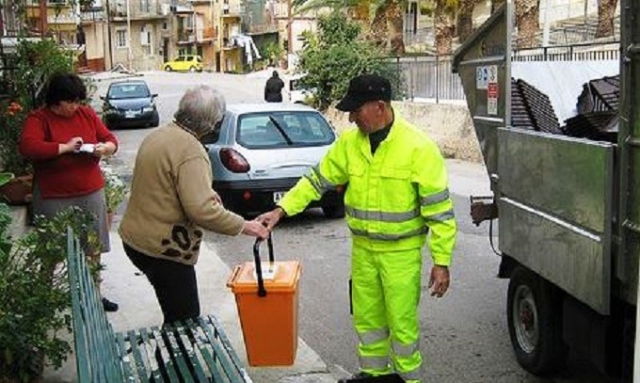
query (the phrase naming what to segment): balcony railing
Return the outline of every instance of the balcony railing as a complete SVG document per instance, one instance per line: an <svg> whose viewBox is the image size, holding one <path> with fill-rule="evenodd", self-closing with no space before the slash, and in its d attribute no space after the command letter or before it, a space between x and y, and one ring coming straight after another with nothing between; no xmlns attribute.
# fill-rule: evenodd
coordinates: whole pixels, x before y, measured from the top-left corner
<svg viewBox="0 0 640 383"><path fill-rule="evenodd" d="M222 4L221 7L221 13L223 17L240 16L242 13L242 8L240 5L236 4Z"/></svg>
<svg viewBox="0 0 640 383"><path fill-rule="evenodd" d="M215 30L212 28L197 28L194 30L190 29L182 30L178 31L178 42L183 43L192 43L199 42L210 41L215 38Z"/></svg>
<svg viewBox="0 0 640 383"><path fill-rule="evenodd" d="M130 18L160 17L164 17L166 12L163 11L161 4L151 0L147 2L134 1L132 0L129 3ZM127 7L125 1L112 1L110 4L110 16L118 18L127 18Z"/></svg>

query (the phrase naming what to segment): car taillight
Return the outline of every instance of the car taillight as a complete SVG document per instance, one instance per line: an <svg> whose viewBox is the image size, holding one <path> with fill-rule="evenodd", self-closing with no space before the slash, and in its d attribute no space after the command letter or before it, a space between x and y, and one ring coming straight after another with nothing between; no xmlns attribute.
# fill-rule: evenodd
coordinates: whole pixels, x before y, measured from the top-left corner
<svg viewBox="0 0 640 383"><path fill-rule="evenodd" d="M237 173L247 173L250 169L250 165L246 160L240 153L233 149L229 148L224 148L220 150L220 158L222 163L226 168L232 172Z"/></svg>

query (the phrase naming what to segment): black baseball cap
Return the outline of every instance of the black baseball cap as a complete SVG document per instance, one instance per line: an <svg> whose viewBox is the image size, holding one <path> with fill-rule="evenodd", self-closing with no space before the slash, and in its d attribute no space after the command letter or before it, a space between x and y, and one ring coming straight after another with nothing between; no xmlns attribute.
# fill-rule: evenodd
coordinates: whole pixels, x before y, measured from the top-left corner
<svg viewBox="0 0 640 383"><path fill-rule="evenodd" d="M337 109L346 112L350 112L355 111L368 101L391 101L392 96L391 85L388 79L379 75L373 74L366 74L355 77L351 80L346 95L336 106Z"/></svg>

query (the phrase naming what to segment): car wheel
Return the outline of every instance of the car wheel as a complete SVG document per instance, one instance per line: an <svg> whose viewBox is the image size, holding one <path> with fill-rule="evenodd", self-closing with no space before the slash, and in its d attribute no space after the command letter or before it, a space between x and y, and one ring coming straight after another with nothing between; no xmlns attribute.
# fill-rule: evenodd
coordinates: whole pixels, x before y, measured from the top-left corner
<svg viewBox="0 0 640 383"><path fill-rule="evenodd" d="M195 67L193 66L191 66L189 70L192 74L193 73L197 71Z"/></svg>
<svg viewBox="0 0 640 383"><path fill-rule="evenodd" d="M171 72L172 70L171 66L167 65L168 66L165 66L164 70L167 72Z"/></svg>
<svg viewBox="0 0 640 383"><path fill-rule="evenodd" d="M153 116L150 125L150 127L158 127L159 125L159 113L156 111Z"/></svg>
<svg viewBox="0 0 640 383"><path fill-rule="evenodd" d="M344 205L334 206L336 205L332 206L322 206L321 208L326 218L343 218L345 215L345 209Z"/></svg>
<svg viewBox="0 0 640 383"><path fill-rule="evenodd" d="M519 267L514 270L510 280L507 299L507 309L508 325L511 342L518 362L525 370L537 375L544 375L561 370L566 364L568 349L562 338L562 299L557 289L550 283L524 267Z"/></svg>

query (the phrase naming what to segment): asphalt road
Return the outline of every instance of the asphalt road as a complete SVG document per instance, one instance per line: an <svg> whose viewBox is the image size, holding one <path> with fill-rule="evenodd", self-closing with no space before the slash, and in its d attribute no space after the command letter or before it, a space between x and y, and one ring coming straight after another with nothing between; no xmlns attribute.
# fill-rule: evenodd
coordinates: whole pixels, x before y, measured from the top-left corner
<svg viewBox="0 0 640 383"><path fill-rule="evenodd" d="M590 366L575 356L571 358L568 369L562 375L543 379L535 377L522 370L515 361L509 340L505 312L508 281L496 279L499 259L491 250L488 239L488 225L478 228L472 225L468 217L468 194L461 193L453 195L460 231L452 272L452 287L444 299L430 298L427 292L428 274L430 267L428 254L425 253L425 266L423 270L423 297L420 307L423 335L421 345L426 361L425 382L458 383L614 383L598 374ZM274 232L275 258L282 260L299 260L303 266L303 275L300 285L300 322L299 334L332 369L354 371L358 368L355 351L356 339L352 329L349 312L347 283L350 265L350 244L347 230L343 221L325 219L317 208L285 221ZM158 102L162 123L169 121L176 108L180 97L188 87L202 83L218 87L226 95L228 103L260 101L265 77L213 74L206 73L184 74L157 72L143 75L153 93L159 93ZM141 141L152 129L116 130L121 143L120 152L111 162L115 169L126 177L131 176L136 151ZM208 241L230 267L252 259L252 244L212 234ZM461 184L474 185L483 174L477 164L462 164L456 166L454 175ZM108 80L98 82L98 95L105 93Z"/></svg>

